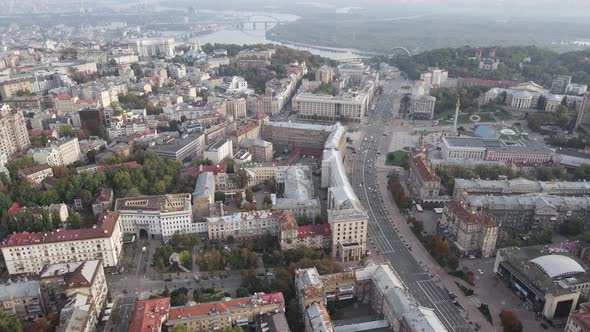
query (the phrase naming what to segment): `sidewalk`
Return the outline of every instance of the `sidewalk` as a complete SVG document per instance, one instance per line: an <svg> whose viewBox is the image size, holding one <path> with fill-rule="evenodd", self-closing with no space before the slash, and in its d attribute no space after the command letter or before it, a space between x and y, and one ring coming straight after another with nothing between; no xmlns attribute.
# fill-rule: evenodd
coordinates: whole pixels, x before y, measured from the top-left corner
<svg viewBox="0 0 590 332"><path fill-rule="evenodd" d="M446 270L437 263L427 251L411 230L405 218L399 211L393 202L393 198L387 189L387 176L391 169L386 166L377 166L377 172L379 187L384 203L385 210L394 224L398 229L397 231L399 236L404 238L412 248L412 254L417 261L421 264L425 271L434 276L433 279L440 287L443 287L456 294L458 303L462 306L465 311L467 321L471 321L480 325L482 331L494 331L499 328L499 319L492 319L498 325L493 328L490 324L475 306L473 302L465 296L455 283L458 279L447 274Z"/></svg>

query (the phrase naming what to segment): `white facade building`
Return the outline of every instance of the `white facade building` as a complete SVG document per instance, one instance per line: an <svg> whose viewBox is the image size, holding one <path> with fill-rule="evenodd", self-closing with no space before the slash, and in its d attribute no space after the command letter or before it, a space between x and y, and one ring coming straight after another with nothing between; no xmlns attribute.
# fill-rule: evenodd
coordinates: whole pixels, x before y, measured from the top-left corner
<svg viewBox="0 0 590 332"><path fill-rule="evenodd" d="M213 164L217 164L224 160L225 158L233 156L233 145L232 140L228 139L222 139L212 144L204 151L203 155L205 159L212 160Z"/></svg>
<svg viewBox="0 0 590 332"><path fill-rule="evenodd" d="M29 153L36 162L40 164L47 164L50 166L66 166L80 160L80 148L78 139L76 137L61 140L45 148L31 150Z"/></svg>
<svg viewBox="0 0 590 332"><path fill-rule="evenodd" d="M0 245L7 269L9 274L38 274L45 265L97 259L101 258L105 267L117 266L122 249L122 234L118 212L110 212L102 215L96 225L91 228L75 230L58 229L57 231L46 233L34 233L24 232L13 234L7 237Z"/></svg>
<svg viewBox="0 0 590 332"><path fill-rule="evenodd" d="M121 213L121 227L125 233L135 233L139 238L162 239L167 240L176 233L186 234L203 233L207 233L207 225L203 222L193 222L193 214L191 200L191 194L169 194L171 195L151 196L142 196L116 199L115 210Z"/></svg>

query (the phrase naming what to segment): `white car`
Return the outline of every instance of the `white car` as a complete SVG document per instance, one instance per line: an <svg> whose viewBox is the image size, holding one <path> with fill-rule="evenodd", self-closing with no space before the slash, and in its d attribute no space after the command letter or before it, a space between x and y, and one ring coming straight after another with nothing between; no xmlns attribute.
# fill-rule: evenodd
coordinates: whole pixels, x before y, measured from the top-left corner
<svg viewBox="0 0 590 332"><path fill-rule="evenodd" d="M484 273L481 269L477 269L477 271L480 275L484 275Z"/></svg>

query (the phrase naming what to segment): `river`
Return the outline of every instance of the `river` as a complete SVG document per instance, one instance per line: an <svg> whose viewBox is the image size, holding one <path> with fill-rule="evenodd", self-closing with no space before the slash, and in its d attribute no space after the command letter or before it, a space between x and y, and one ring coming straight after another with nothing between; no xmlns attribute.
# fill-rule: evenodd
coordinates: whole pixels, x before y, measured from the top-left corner
<svg viewBox="0 0 590 332"><path fill-rule="evenodd" d="M267 38L266 33L261 23L259 30L240 30L220 29L208 34L201 35L191 38L189 42L196 42L200 44L212 43L233 44L241 45L250 44L264 44L269 43L287 46L296 49L308 51L314 54L335 60L340 60L371 56L376 54L353 49L328 47L316 45L308 45L286 41L281 41ZM295 15L265 12L247 12L200 10L200 13L207 13L219 17L237 17L241 18L248 17L251 21L278 20L284 22L292 22L301 18ZM187 31L178 31L174 32L166 32L171 36L184 34ZM271 24L267 27L270 29L276 25Z"/></svg>

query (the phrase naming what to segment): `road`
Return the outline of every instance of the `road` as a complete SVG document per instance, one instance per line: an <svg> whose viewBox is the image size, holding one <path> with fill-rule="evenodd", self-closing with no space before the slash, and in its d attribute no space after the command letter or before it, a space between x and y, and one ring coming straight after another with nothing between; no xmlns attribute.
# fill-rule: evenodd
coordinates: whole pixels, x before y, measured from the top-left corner
<svg viewBox="0 0 590 332"><path fill-rule="evenodd" d="M383 196L378 189L376 164L381 140L385 132L385 126L399 111L399 101L394 91L400 86L399 82L390 81L384 83L384 92L377 102L375 111L370 114L368 123L365 129L365 136L355 157L352 168L352 183L357 195L367 210L369 217L368 233L370 242L378 249L380 255L393 266L420 305L433 309L441 321L449 331L472 331L472 328L449 298L448 291L438 286L434 275L429 274L413 256L397 233L393 220L403 221L403 217L397 208L387 213L384 207Z"/></svg>

